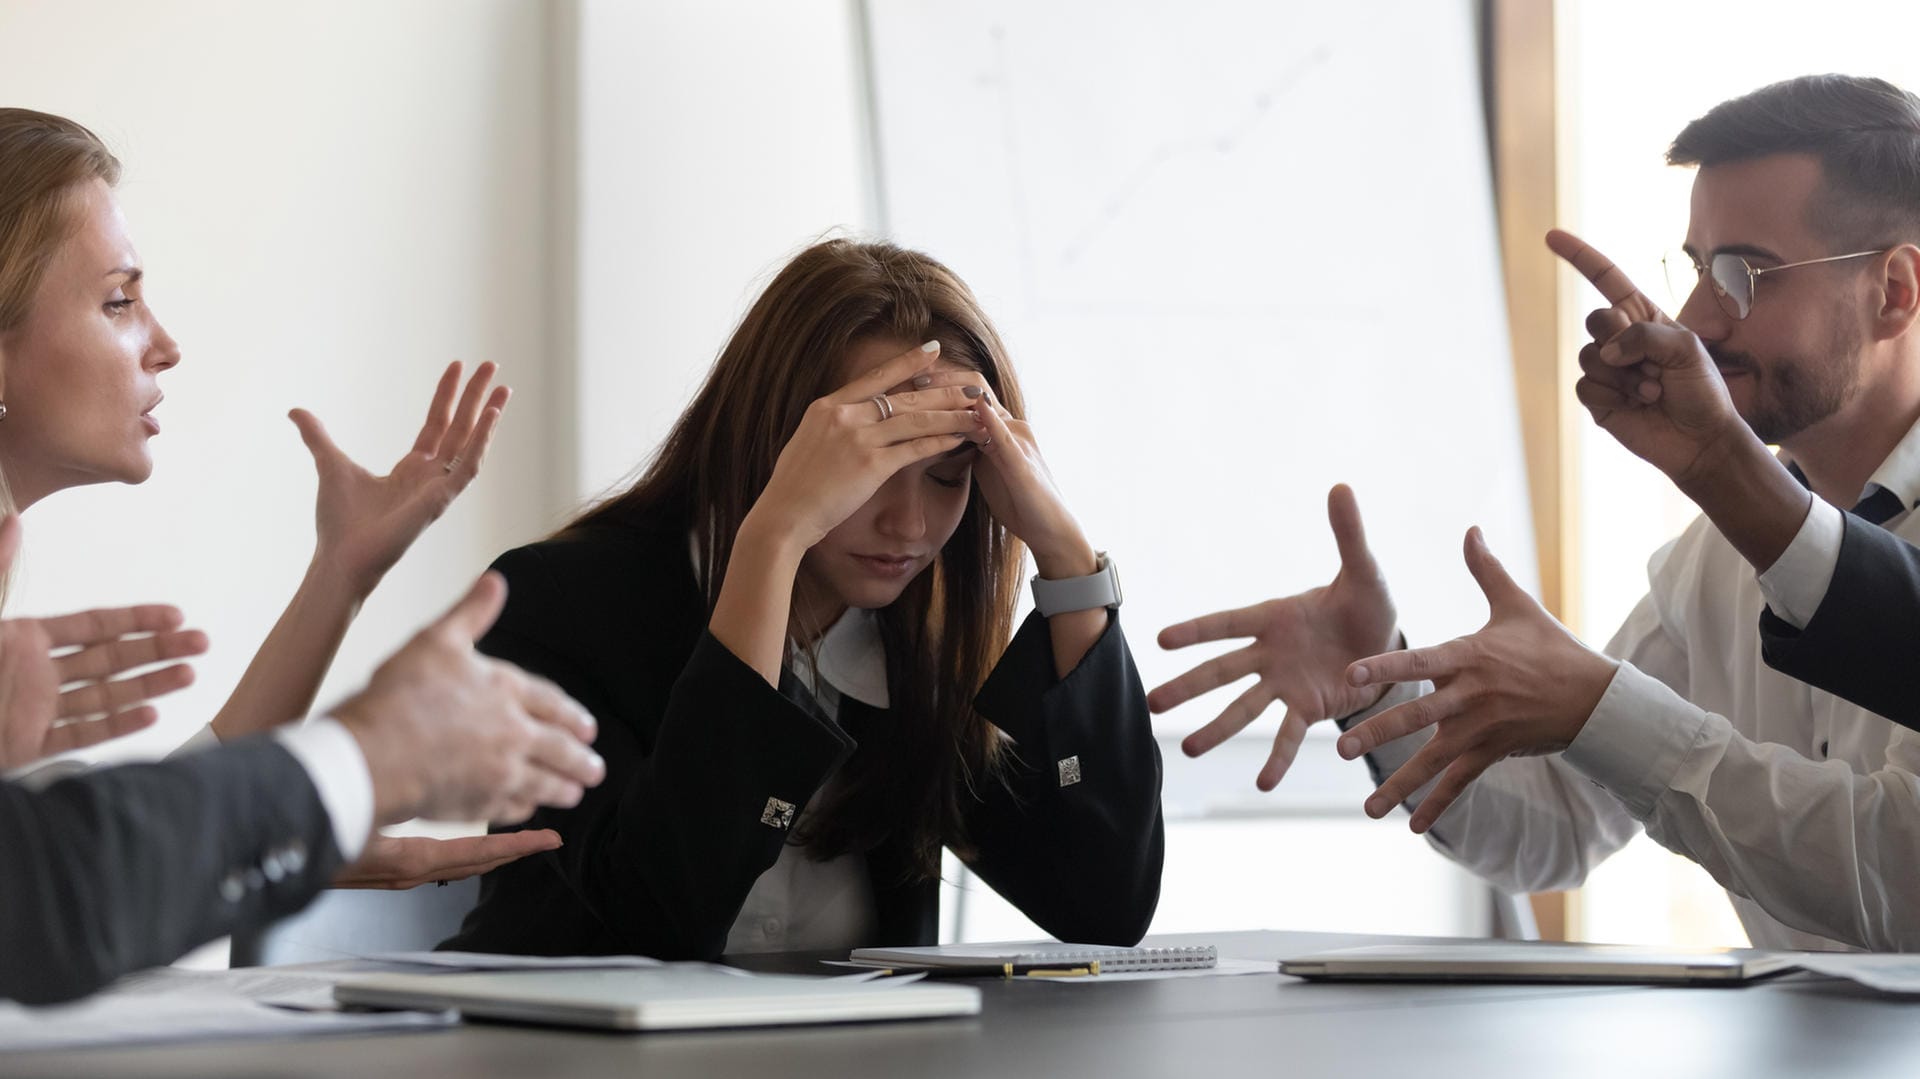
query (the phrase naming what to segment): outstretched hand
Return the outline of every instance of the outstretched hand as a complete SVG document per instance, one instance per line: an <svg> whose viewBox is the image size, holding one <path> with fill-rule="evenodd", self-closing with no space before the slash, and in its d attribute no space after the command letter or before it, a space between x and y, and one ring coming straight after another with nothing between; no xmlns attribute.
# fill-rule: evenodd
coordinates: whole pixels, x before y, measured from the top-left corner
<svg viewBox="0 0 1920 1079"><path fill-rule="evenodd" d="M547 828L447 839L416 836L393 837L375 833L358 859L338 871L331 885L338 888L404 890L431 882L448 883L484 874L523 857L561 847L560 834Z"/></svg>
<svg viewBox="0 0 1920 1079"><path fill-rule="evenodd" d="M334 709L333 714L359 742L373 780L376 825L413 818L519 824L541 806L570 808L605 777L605 762L590 749L598 728L594 720L580 705L549 681L479 653L474 646L497 618L505 603L506 587L501 575L489 571L447 612L377 668L366 688Z"/></svg>
<svg viewBox="0 0 1920 1079"><path fill-rule="evenodd" d="M439 380L426 419L410 451L385 476L376 476L347 456L330 438L317 416L300 408L289 413L314 459L318 476L316 561L339 571L353 594L364 598L433 520L437 520L476 476L511 393L505 385L489 390L497 367L483 362L460 393L461 363L453 362Z"/></svg>
<svg viewBox="0 0 1920 1079"><path fill-rule="evenodd" d="M157 710L145 702L192 684L192 668L183 662L127 677L116 677L137 669L206 652L208 642L203 632L179 628L183 619L178 609L160 604L90 611L41 619L28 618L0 620L0 769L15 768L63 752L89 747L148 727L158 718ZM9 515L0 525L0 575L11 566L21 543L19 518Z"/></svg>
<svg viewBox="0 0 1920 1079"><path fill-rule="evenodd" d="M1277 699L1287 708L1269 757L1255 780L1260 790L1272 790L1287 772L1311 723L1355 713L1375 703L1384 691L1350 684L1344 674L1352 660L1389 648L1396 638L1396 612L1381 572L1368 547L1357 502L1348 486L1336 485L1328 495L1328 513L1342 565L1331 583L1298 595L1208 615L1163 629L1159 644L1170 650L1222 639L1253 638L1245 647L1207 661L1149 693L1148 702L1153 713L1164 712L1204 693L1256 673L1260 679L1212 721L1186 738L1181 747L1190 757L1204 754L1245 728Z"/></svg>
<svg viewBox="0 0 1920 1079"><path fill-rule="evenodd" d="M1425 832L1487 767L1508 756L1545 754L1565 749L1581 731L1613 677L1617 662L1586 647L1512 580L1474 527L1465 539L1465 561L1489 602L1490 620L1472 635L1427 648L1399 651L1358 660L1347 672L1347 682L1357 687L1420 680L1433 680L1436 692L1381 712L1343 734L1336 747L1349 760L1427 727L1436 728L1433 737L1366 800L1365 811L1377 820L1439 776L1439 783L1421 802L1410 821L1413 832Z"/></svg>

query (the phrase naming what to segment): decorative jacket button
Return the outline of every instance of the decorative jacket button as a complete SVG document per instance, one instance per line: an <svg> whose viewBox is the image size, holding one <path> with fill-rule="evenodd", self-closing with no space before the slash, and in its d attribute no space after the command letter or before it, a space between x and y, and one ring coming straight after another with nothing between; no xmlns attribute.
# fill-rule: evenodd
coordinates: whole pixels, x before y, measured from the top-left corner
<svg viewBox="0 0 1920 1079"><path fill-rule="evenodd" d="M1066 787L1077 784L1082 780L1081 765L1078 756L1074 755L1057 761L1058 783L1059 787Z"/></svg>

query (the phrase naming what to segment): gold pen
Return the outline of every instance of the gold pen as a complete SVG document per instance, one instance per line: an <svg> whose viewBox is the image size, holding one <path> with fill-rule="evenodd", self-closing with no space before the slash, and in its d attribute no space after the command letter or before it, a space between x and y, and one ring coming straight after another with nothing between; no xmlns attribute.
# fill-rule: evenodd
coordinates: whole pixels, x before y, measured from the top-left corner
<svg viewBox="0 0 1920 1079"><path fill-rule="evenodd" d="M915 974L920 974L929 979L947 979L992 977L1011 978L1024 976L1033 977L1075 977L1096 976L1101 972L1098 961L1089 963L1045 963L1041 964L989 963L958 966L885 968L882 977Z"/></svg>

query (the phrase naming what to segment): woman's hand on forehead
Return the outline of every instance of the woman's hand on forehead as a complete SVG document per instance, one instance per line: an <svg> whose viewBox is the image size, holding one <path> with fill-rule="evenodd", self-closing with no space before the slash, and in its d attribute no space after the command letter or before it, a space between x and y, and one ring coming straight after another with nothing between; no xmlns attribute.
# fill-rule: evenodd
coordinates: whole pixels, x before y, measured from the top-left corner
<svg viewBox="0 0 1920 1079"><path fill-rule="evenodd" d="M909 394L917 390L936 389L956 386L975 385L986 391L991 389L981 371L942 359L933 368L897 384L885 392L891 397Z"/></svg>

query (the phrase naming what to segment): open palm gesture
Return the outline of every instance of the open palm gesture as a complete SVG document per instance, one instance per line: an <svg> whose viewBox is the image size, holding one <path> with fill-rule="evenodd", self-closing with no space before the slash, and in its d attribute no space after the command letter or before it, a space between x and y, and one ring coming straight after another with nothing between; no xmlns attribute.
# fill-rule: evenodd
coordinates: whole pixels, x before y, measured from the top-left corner
<svg viewBox="0 0 1920 1079"><path fill-rule="evenodd" d="M385 476L376 476L347 456L329 437L319 419L302 408L289 413L315 461L318 477L316 559L337 568L357 595L365 596L427 527L443 513L476 476L511 392L505 385L489 390L496 370L494 363L482 363L455 402L463 366L457 361L449 365L438 384L424 424L411 450Z"/></svg>
<svg viewBox="0 0 1920 1079"><path fill-rule="evenodd" d="M198 630L181 629L181 612L168 605L143 605L97 610L46 618L0 619L0 771L27 765L52 755L88 747L149 727L159 717L148 701L191 685L194 673L188 664L170 662L206 652L207 637ZM0 519L0 575L10 566L20 546L21 528L17 515ZM128 672L164 663L171 665L133 675Z"/></svg>
<svg viewBox="0 0 1920 1079"><path fill-rule="evenodd" d="M1357 503L1350 488L1339 484L1329 492L1328 511L1342 566L1330 584L1297 595L1212 614L1165 628L1158 637L1162 648L1176 649L1207 641L1252 638L1244 647L1207 661L1151 692L1148 699L1152 712L1163 712L1213 689L1257 673L1259 679L1214 720L1187 737L1181 748L1190 756L1200 756L1241 731L1277 699L1287 707L1270 755L1255 781L1260 790L1272 790L1289 768L1311 723L1366 709L1383 694L1378 688L1352 686L1345 677L1349 663L1389 648L1396 639L1396 612L1382 574L1367 545Z"/></svg>

